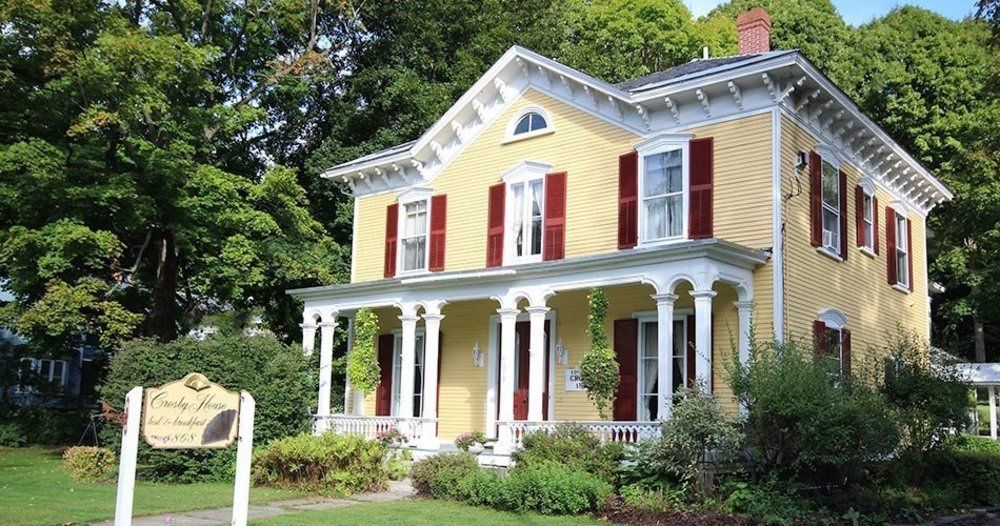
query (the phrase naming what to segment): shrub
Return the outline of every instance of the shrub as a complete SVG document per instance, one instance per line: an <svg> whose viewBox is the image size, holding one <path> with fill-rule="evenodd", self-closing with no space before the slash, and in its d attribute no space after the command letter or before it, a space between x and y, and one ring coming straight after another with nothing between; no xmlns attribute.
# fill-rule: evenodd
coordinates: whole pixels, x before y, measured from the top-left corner
<svg viewBox="0 0 1000 526"><path fill-rule="evenodd" d="M706 393L700 388L682 390L675 399L670 419L662 423L662 438L643 449L647 454L644 460L648 467L673 475L689 487L694 483L705 464L723 461L732 461L737 455L742 439L735 423L725 413L715 397Z"/></svg>
<svg viewBox="0 0 1000 526"><path fill-rule="evenodd" d="M1000 442L987 437L970 435L951 435L944 440L943 445L943 449L953 451L959 451L983 453L990 453L994 455L1000 456Z"/></svg>
<svg viewBox="0 0 1000 526"><path fill-rule="evenodd" d="M514 507L516 503L510 499L506 489L506 479L502 478L497 471L480 468L475 470L466 472L458 481L451 497L471 505L507 509Z"/></svg>
<svg viewBox="0 0 1000 526"><path fill-rule="evenodd" d="M532 465L513 471L504 482L504 498L509 509L520 512L531 511L549 515L577 514L598 508L612 495L612 486L596 476L580 469L557 463L544 463Z"/></svg>
<svg viewBox="0 0 1000 526"><path fill-rule="evenodd" d="M952 429L964 429L969 425L968 404L970 385L965 382L960 371L945 364L933 364L929 362L929 347L923 339L900 329L896 335L889 337L885 345L872 348L869 352L870 359L880 362L867 364L866 371L872 378L868 381L877 386L892 409L901 433L901 454L919 454L937 448Z"/></svg>
<svg viewBox="0 0 1000 526"><path fill-rule="evenodd" d="M474 455L463 453L445 453L434 455L416 462L412 465L410 474L413 486L419 495L436 496L433 490L438 479L439 471L456 471L450 475L457 478L462 472L473 471L479 469L478 461ZM446 496L447 492L441 496Z"/></svg>
<svg viewBox="0 0 1000 526"><path fill-rule="evenodd" d="M314 407L315 389L315 371L309 367L300 350L283 344L270 335L249 336L215 336L204 341L181 339L168 343L160 343L149 340L137 340L127 343L124 349L113 358L105 380L99 391L103 400L120 409L125 394L134 386L158 386L181 378L189 372L198 372L231 390L245 389L253 395L256 401L254 433L255 442L262 444L274 439L307 431L310 427L309 408ZM153 450L140 440L139 461L142 478L172 482L186 482L210 480L230 481L234 473L235 447L216 450ZM119 446L121 428L118 423L109 421L102 428L103 443L117 450Z"/></svg>
<svg viewBox="0 0 1000 526"><path fill-rule="evenodd" d="M583 426L571 424L557 426L551 434L541 430L529 433L523 437L523 448L514 452L511 458L516 462L515 471L539 464L558 463L583 470L609 482L613 481L617 470L624 456L624 450L621 445L612 443L602 444L596 436Z"/></svg>
<svg viewBox="0 0 1000 526"><path fill-rule="evenodd" d="M105 448L85 446L68 447L63 454L62 469L76 481L93 482L103 480L111 473L115 471L117 459L114 452Z"/></svg>
<svg viewBox="0 0 1000 526"><path fill-rule="evenodd" d="M801 524L814 524L819 521L809 520L814 514L808 501L792 495L786 484L777 483L774 479L755 485L739 483L730 488L730 493L723 503L723 509L728 512L741 514L750 518L757 524L769 526L791 526Z"/></svg>
<svg viewBox="0 0 1000 526"><path fill-rule="evenodd" d="M87 426L89 416L85 410L57 409L37 405L19 407L15 412L14 417L19 424L28 444L53 445L63 445L77 443Z"/></svg>
<svg viewBox="0 0 1000 526"><path fill-rule="evenodd" d="M385 464L387 449L382 443L354 435L337 435L329 432L318 436L305 433L299 435L274 440L255 453L253 463L253 479L256 484L301 488L329 494L347 495L355 492L382 489L385 485L388 475Z"/></svg>
<svg viewBox="0 0 1000 526"><path fill-rule="evenodd" d="M1000 501L1000 479L997 475L1000 471L1000 456L993 452L975 451L949 451L941 450L925 456L920 479L922 489L930 493L949 493L959 502L945 502L935 503L935 507L950 506L996 506Z"/></svg>
<svg viewBox="0 0 1000 526"><path fill-rule="evenodd" d="M737 400L747 408L745 428L747 449L755 475L774 474L805 482L857 481L865 475L865 470L889 457L897 446L899 433L884 397L862 382L853 382L825 363L819 363L793 342L783 344L769 342L752 345L749 362L743 365L734 357L730 381Z"/></svg>
<svg viewBox="0 0 1000 526"><path fill-rule="evenodd" d="M485 434L480 431L474 431L472 432L464 433L456 438L454 442L459 449L466 452L475 443L483 444L487 441Z"/></svg>
<svg viewBox="0 0 1000 526"><path fill-rule="evenodd" d="M5 422L0 424L0 447L22 447L27 444L27 440L18 423L14 422Z"/></svg>

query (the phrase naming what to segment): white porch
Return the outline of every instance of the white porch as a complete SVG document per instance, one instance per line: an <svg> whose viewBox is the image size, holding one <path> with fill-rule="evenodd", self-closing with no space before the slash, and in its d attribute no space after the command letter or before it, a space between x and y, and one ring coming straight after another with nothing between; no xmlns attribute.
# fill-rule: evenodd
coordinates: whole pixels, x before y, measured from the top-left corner
<svg viewBox="0 0 1000 526"><path fill-rule="evenodd" d="M406 436L408 445L422 452L437 451L451 441L438 438L438 427L448 422L439 420L439 382L443 307L467 302L492 303L493 307L473 323L488 324L490 335L468 347L468 362L474 361L477 347L487 391L476 411L481 411L494 456L504 457L520 446L523 435L536 429L551 431L562 423L576 423L592 429L603 442L635 443L659 435L659 419L669 418L675 377L675 305L682 294L689 307L682 309L691 322L692 370L699 383L712 391L713 306L719 285L727 286L727 309L732 309L739 328L734 327L741 360L747 357L753 300L753 271L767 260L764 253L713 239L630 250L618 253L473 272L444 272L357 284L290 291L305 300L302 347L310 354L315 346L316 329L320 328L320 365L319 402L315 418L314 432L357 433L371 438L395 428ZM586 312L575 305L589 288L641 285L652 310L634 314L643 317L655 331L656 371L647 375L659 381L652 393L637 393L637 401L646 395L654 418L645 421L637 408L635 417L610 421L565 417L573 412L558 407L554 392L557 347L562 347L561 335L555 333L556 315L565 326L568 315L585 324ZM391 415L376 415L348 385L343 414L330 414L330 395L333 337L338 318L348 318L347 331L354 311L363 307L394 310L399 326L393 332L397 341ZM467 325L462 308L450 315L460 327L444 327L450 337ZM515 415L515 392L527 399L525 414ZM559 304L560 295L574 298L574 309ZM526 360L521 360L517 345L526 345ZM519 329L528 337L520 344ZM572 344L578 353L582 342ZM424 348L418 353L418 340Z"/></svg>

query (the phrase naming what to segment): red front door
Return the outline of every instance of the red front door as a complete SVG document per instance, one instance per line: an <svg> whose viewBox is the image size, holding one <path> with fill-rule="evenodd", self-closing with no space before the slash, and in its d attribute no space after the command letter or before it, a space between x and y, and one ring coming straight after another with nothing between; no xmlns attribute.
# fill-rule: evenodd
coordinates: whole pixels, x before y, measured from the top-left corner
<svg viewBox="0 0 1000 526"><path fill-rule="evenodd" d="M515 324L515 378L513 408L514 420L527 420L528 411L530 366L530 321L520 321ZM548 357L549 349L549 320L544 325L545 356L543 360L545 369L544 390L542 396L543 417L547 418L548 410L549 361ZM497 385L499 385L499 366L498 368ZM496 347L499 348L499 341Z"/></svg>

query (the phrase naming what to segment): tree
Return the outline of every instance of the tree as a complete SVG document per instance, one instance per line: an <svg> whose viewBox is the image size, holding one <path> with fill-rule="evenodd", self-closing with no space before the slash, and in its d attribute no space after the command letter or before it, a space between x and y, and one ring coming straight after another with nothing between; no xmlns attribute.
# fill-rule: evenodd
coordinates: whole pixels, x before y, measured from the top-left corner
<svg viewBox="0 0 1000 526"><path fill-rule="evenodd" d="M996 342L995 325L1000 315L1000 206L1000 158L996 130L1000 122L1000 107L989 78L997 67L996 55L988 50L990 31L986 24L971 20L955 22L923 9L905 6L861 27L842 67L846 79L840 84L892 136L934 172L955 192L955 199L938 207L929 217L929 226L935 235L929 240L931 277L945 286L947 292L934 302L936 343L962 355L971 348L976 361L985 361L988 342Z"/></svg>
<svg viewBox="0 0 1000 526"><path fill-rule="evenodd" d="M262 308L271 327L285 337L295 332L293 302L284 293L285 288L334 282L346 275L343 251L309 212L306 196L293 171L269 164L273 156L261 147L300 111L292 96L313 84L335 78L342 64L339 52L354 33L351 6L280 0L254 0L245 5L227 1L102 3L83 0L41 4L18 0L2 8L7 25L0 37L0 116L0 278L16 297L2 312L6 322L35 339L48 335L55 344L70 345L86 332L99 332L109 345L131 334L141 315L144 332L168 341L203 314L227 305L240 309Z"/></svg>

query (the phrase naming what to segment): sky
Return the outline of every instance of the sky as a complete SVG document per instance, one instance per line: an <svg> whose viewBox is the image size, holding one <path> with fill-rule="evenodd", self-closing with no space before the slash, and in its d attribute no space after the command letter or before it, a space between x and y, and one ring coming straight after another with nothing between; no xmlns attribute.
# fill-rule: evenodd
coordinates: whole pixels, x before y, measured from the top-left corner
<svg viewBox="0 0 1000 526"><path fill-rule="evenodd" d="M906 5L914 5L934 11L948 18L959 20L975 12L975 0L908 0L904 1L896 0L831 0L848 24L856 26L860 25L886 13L897 6ZM724 0L682 0L696 17L706 14Z"/></svg>

